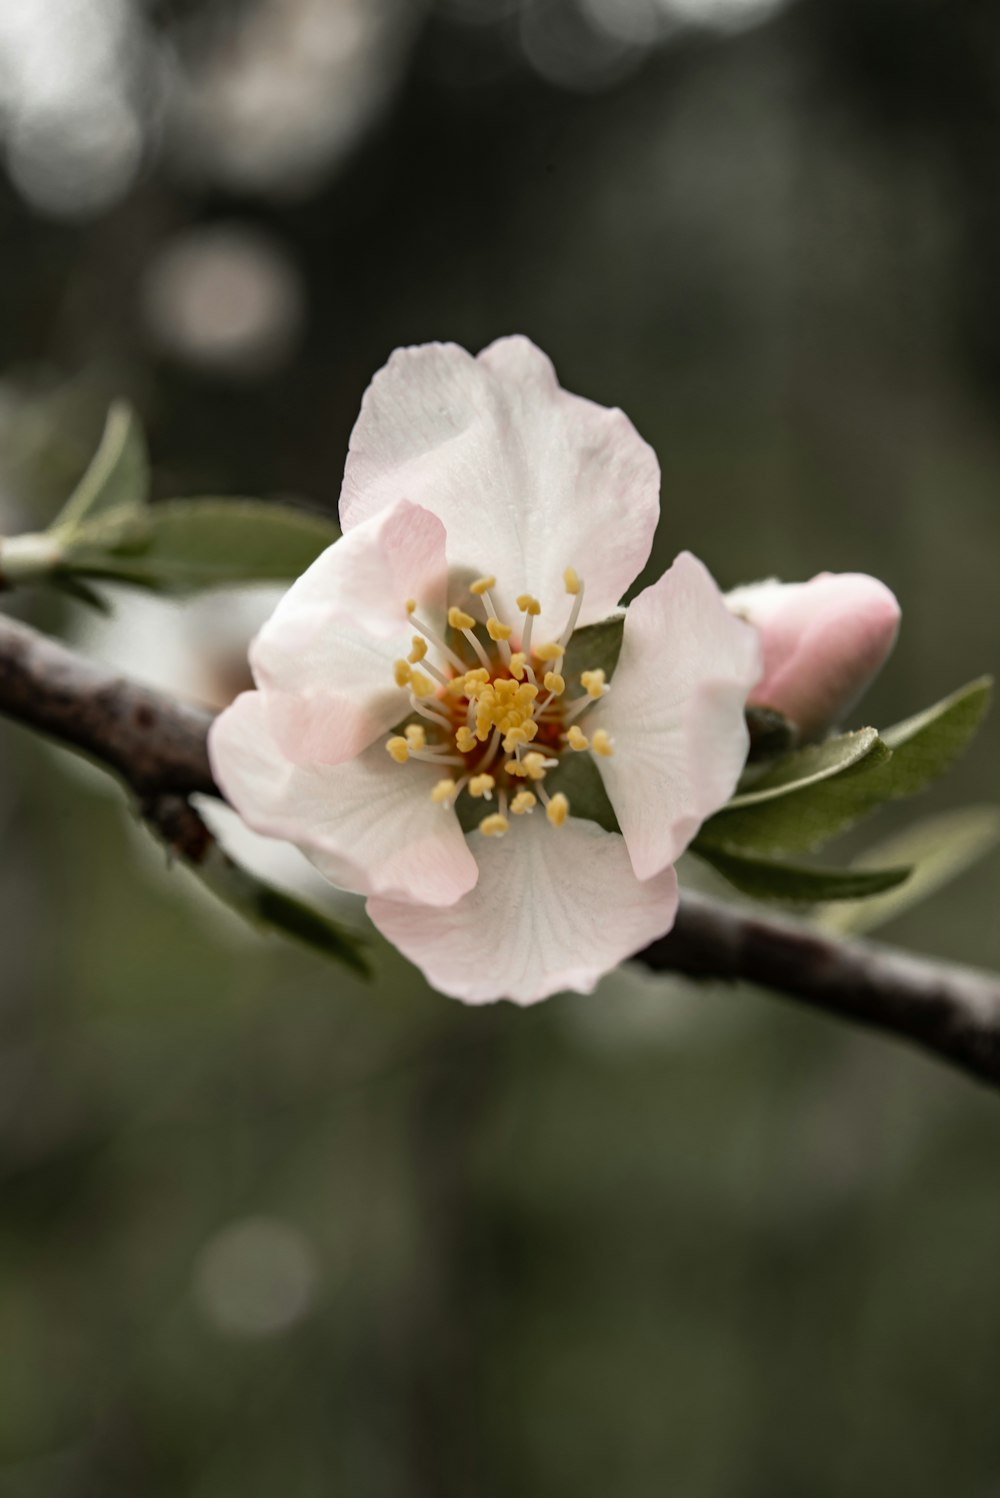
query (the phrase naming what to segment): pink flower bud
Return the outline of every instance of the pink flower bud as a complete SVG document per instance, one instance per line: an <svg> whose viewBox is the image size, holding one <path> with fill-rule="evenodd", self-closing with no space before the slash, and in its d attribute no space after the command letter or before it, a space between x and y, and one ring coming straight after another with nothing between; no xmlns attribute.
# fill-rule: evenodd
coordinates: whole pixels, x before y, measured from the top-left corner
<svg viewBox="0 0 1000 1498"><path fill-rule="evenodd" d="M801 742L818 739L840 722L867 689L891 651L897 635L900 611L896 598L884 584L868 575L822 573L805 583L783 584L774 579L737 588L726 596L731 610L757 628L763 645L764 674L748 699L750 705L773 708L797 726Z"/></svg>

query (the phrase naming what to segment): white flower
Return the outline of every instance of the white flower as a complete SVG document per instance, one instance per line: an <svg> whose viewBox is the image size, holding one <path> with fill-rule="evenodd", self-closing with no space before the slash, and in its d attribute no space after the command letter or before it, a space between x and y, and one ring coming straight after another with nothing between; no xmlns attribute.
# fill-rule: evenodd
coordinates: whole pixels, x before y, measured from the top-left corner
<svg viewBox="0 0 1000 1498"><path fill-rule="evenodd" d="M366 895L371 920L443 991L475 1003L506 996L526 1004L564 988L590 991L601 974L671 927L678 903L674 863L704 819L729 799L746 759L744 704L761 671L757 634L733 616L703 565L686 553L628 608L613 681L598 668L567 678L561 669L575 631L608 618L648 557L658 513L658 461L625 416L562 391L547 358L525 338L499 340L475 358L452 344L398 350L367 391L352 438L341 502L343 534L289 591L250 649L256 690L242 695L214 724L210 745L215 773L227 797L256 831L296 842L331 882ZM603 780L621 832L576 815L561 784L565 761L588 755Z"/></svg>

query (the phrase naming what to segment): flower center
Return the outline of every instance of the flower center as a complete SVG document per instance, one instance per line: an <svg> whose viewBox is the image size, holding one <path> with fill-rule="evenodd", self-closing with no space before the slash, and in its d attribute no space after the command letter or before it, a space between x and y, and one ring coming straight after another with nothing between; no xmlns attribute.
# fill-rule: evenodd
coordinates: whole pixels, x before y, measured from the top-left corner
<svg viewBox="0 0 1000 1498"><path fill-rule="evenodd" d="M482 577L468 590L485 612L482 621L455 605L448 609L448 623L455 636L454 648L417 616L413 600L406 604L415 631L409 656L394 663L396 686L408 692L411 712L420 719L386 741L387 752L400 765L412 759L437 764L446 772L431 791L431 800L449 810L463 793L497 806L478 823L481 834L500 837L510 829L509 816L530 815L541 800L551 826L562 826L570 811L568 798L561 791L550 796L543 782L566 753L588 752L605 757L614 754L613 742L603 728L588 737L576 720L609 690L603 669L585 670L578 677L583 694L569 698L562 667L579 615L585 589L574 568L565 569L564 584L571 601L567 623L557 640L533 643L533 623L542 610L539 601L526 593L518 597L519 624L510 625L499 618L491 597L496 577ZM432 647L440 664L427 658Z"/></svg>

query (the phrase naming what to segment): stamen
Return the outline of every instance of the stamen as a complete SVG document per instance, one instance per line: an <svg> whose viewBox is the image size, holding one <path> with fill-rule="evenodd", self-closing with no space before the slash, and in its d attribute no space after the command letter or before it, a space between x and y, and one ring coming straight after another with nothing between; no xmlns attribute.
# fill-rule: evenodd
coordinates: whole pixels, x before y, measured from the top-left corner
<svg viewBox="0 0 1000 1498"><path fill-rule="evenodd" d="M425 730L418 724L408 724L403 732L410 750L421 750L427 747Z"/></svg>
<svg viewBox="0 0 1000 1498"><path fill-rule="evenodd" d="M405 737L399 736L394 736L387 740L385 747L391 758L399 764L405 764L410 756L410 747Z"/></svg>
<svg viewBox="0 0 1000 1498"><path fill-rule="evenodd" d="M469 794L476 798L492 799L492 793L496 784L494 777L486 773L481 773L472 777L469 782Z"/></svg>
<svg viewBox="0 0 1000 1498"><path fill-rule="evenodd" d="M427 641L419 635L412 636L412 647L407 659L411 663L416 663L423 660L427 654L428 646Z"/></svg>
<svg viewBox="0 0 1000 1498"><path fill-rule="evenodd" d="M546 801L546 816L551 825L558 828L564 824L569 814L569 802L564 793L559 792Z"/></svg>
<svg viewBox="0 0 1000 1498"><path fill-rule="evenodd" d="M442 779L436 783L430 794L432 802L449 808L453 805L457 790L456 782L452 779Z"/></svg>
<svg viewBox="0 0 1000 1498"><path fill-rule="evenodd" d="M582 751L587 750L590 746L589 740L579 727L574 724L569 729L565 736L568 741L570 748L575 751Z"/></svg>
<svg viewBox="0 0 1000 1498"><path fill-rule="evenodd" d="M486 627L491 639L496 642L505 642L509 640L513 633L512 627L501 623L499 619L491 615L486 622Z"/></svg>
<svg viewBox="0 0 1000 1498"><path fill-rule="evenodd" d="M474 734L468 727L463 726L458 729L455 736L458 749L464 753L470 753L474 748L477 741Z"/></svg>
<svg viewBox="0 0 1000 1498"><path fill-rule="evenodd" d="M512 677L519 682L523 680L525 675L525 669L527 657L522 651L512 653L509 663L509 667Z"/></svg>
<svg viewBox="0 0 1000 1498"><path fill-rule="evenodd" d="M430 643L436 647L447 660L456 668L459 673L464 673L466 669L466 664L444 640L444 639L418 618L410 607L412 600L408 600L407 607L411 614L411 623Z"/></svg>
<svg viewBox="0 0 1000 1498"><path fill-rule="evenodd" d="M592 740L592 749L595 754L605 757L612 757L614 753L614 743L606 729L597 729L593 735Z"/></svg>
<svg viewBox="0 0 1000 1498"><path fill-rule="evenodd" d="M561 643L551 642L535 646L533 654L543 662L550 662L560 659L565 653L565 648Z"/></svg>
<svg viewBox="0 0 1000 1498"><path fill-rule="evenodd" d="M608 689L606 683L606 675L603 669L596 669L582 672L580 679L582 686L590 698L596 700L603 696Z"/></svg>
<svg viewBox="0 0 1000 1498"><path fill-rule="evenodd" d="M412 669L409 663L405 660L401 658L395 661L394 666L394 677L396 685L401 688L406 687L410 683L412 676Z"/></svg>
<svg viewBox="0 0 1000 1498"><path fill-rule="evenodd" d="M539 601L532 596L525 593L517 597L516 602L517 606L525 615L525 621L522 634L521 649L526 658L530 655L532 627L534 618L540 614L541 608Z"/></svg>
<svg viewBox="0 0 1000 1498"><path fill-rule="evenodd" d="M411 708L421 717L450 732L452 726L450 718L433 706L411 695L410 702Z"/></svg>
<svg viewBox="0 0 1000 1498"><path fill-rule="evenodd" d="M451 627L461 632L468 642L473 648L483 667L489 674L490 668L489 658L473 631L476 620L455 605L448 609L448 622Z"/></svg>
<svg viewBox="0 0 1000 1498"><path fill-rule="evenodd" d="M499 813L493 813L480 822L479 829L484 836L491 837L501 837L509 830L509 823L506 817Z"/></svg>
<svg viewBox="0 0 1000 1498"><path fill-rule="evenodd" d="M566 683L564 677L559 673L550 671L546 673L543 679L543 683L545 687L553 697L559 696L565 691Z"/></svg>
<svg viewBox="0 0 1000 1498"><path fill-rule="evenodd" d="M584 584L572 567L565 569L564 580L567 594L571 595L573 599L569 617L560 638L563 644L567 643L575 630L579 617L584 595Z"/></svg>
<svg viewBox="0 0 1000 1498"><path fill-rule="evenodd" d="M420 700L435 696L435 685L431 678L420 671L414 669L411 673L409 684L413 696Z"/></svg>
<svg viewBox="0 0 1000 1498"><path fill-rule="evenodd" d="M516 793L510 804L510 810L513 815L519 815L530 814L537 804L537 799L533 793L527 790L523 790Z"/></svg>
<svg viewBox="0 0 1000 1498"><path fill-rule="evenodd" d="M496 577L491 575L483 577L473 582L470 586L470 592L474 595L481 597L496 585Z"/></svg>

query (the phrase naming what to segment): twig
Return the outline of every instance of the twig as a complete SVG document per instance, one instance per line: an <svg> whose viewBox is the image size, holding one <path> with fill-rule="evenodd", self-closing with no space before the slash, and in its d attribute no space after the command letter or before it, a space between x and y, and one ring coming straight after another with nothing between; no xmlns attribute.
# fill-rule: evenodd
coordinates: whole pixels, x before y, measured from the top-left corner
<svg viewBox="0 0 1000 1498"><path fill-rule="evenodd" d="M963 967L940 963L869 943L833 940L799 924L686 894L673 931L636 956L652 970L676 972L703 979L742 980L771 988L800 1002L911 1041L996 1086L1000 1086L1000 979ZM0 616L0 713L81 750L120 776L139 798L143 813L178 851L197 862L200 837L208 835L186 798L196 792L221 795L212 778L205 742L211 715L120 677L13 620Z"/></svg>

